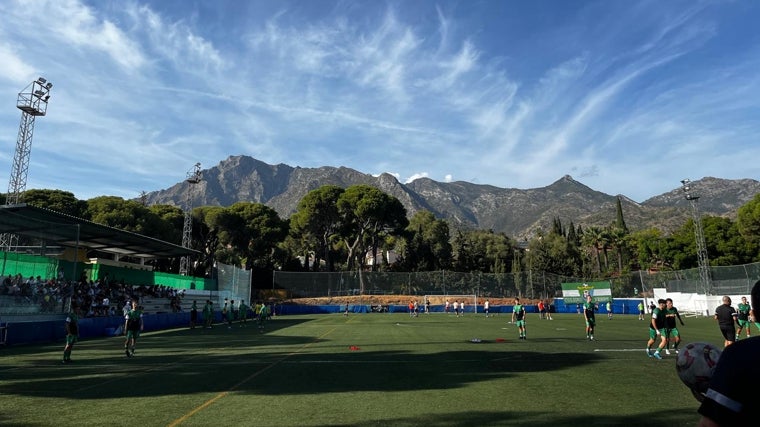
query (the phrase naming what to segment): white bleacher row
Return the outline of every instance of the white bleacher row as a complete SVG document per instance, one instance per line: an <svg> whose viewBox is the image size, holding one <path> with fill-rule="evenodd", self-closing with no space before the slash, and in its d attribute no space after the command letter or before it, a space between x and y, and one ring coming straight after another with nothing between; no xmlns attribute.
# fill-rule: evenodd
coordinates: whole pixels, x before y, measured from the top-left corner
<svg viewBox="0 0 760 427"><path fill-rule="evenodd" d="M239 297L223 292L198 290L184 290L180 306L182 312L189 312L195 300L198 311L202 311L207 300L212 301L214 311L220 311L223 307L225 297L235 301L236 308L239 302ZM144 309L144 314L165 313L172 313L171 298L144 297L139 303ZM250 301L246 301L247 306Z"/></svg>

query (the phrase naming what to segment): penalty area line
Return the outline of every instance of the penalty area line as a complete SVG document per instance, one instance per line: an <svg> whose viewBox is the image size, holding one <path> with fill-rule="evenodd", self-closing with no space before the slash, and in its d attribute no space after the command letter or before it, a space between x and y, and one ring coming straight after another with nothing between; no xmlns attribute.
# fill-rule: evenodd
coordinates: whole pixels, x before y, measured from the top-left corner
<svg viewBox="0 0 760 427"><path fill-rule="evenodd" d="M594 352L636 352L644 350L639 348L640 349L594 349Z"/></svg>

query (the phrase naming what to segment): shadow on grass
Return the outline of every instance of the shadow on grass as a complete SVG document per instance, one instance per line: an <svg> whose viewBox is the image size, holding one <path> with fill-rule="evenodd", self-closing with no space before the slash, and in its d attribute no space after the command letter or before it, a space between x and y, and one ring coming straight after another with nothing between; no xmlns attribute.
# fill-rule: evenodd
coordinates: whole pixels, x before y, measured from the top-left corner
<svg viewBox="0 0 760 427"><path fill-rule="evenodd" d="M350 424L356 427L365 427L383 425L398 427L416 426L437 427L501 426L522 426L526 425L537 426L567 427L588 426L664 427L694 426L698 417L695 411L680 410L652 412L643 412L635 417L610 414L602 416L564 416L558 408L552 408L549 402L545 413L513 411L491 412L476 411L463 413L436 414L419 417L407 417L389 418ZM330 424L330 426L348 426L349 424Z"/></svg>
<svg viewBox="0 0 760 427"><path fill-rule="evenodd" d="M176 357L140 355L127 359L124 355L86 360L63 366L51 362L36 367L5 372L4 382L0 384L0 393L10 395L83 399L109 399L127 397L145 397L231 391L239 393L274 395L293 395L371 391L384 392L453 389L475 382L510 377L520 373L561 370L578 366L589 366L602 358L595 355L572 353L546 353L523 351L502 351L470 350L420 354L404 351L317 353L286 351L262 352L260 348L249 343L249 347L240 347L235 354L202 354L188 353ZM295 346L317 342L313 337L276 337L283 345Z"/></svg>

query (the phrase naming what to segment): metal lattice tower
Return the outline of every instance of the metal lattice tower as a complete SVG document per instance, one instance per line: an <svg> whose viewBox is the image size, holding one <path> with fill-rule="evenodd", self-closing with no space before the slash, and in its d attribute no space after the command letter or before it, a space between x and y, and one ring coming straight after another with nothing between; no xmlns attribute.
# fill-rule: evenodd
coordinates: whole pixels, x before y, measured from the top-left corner
<svg viewBox="0 0 760 427"><path fill-rule="evenodd" d="M188 172L186 181L188 184L188 188L186 194L182 243L182 247L189 248L191 247L192 235L192 197L195 189L195 185L201 181L201 163L196 163L192 171ZM185 256L180 259L180 275L188 275L189 271L189 256Z"/></svg>
<svg viewBox="0 0 760 427"><path fill-rule="evenodd" d="M688 178L681 181L685 197L690 203L692 217L695 229L695 235L700 281L704 293L709 296L712 292L712 285L710 268L701 219L697 204L699 197L691 193L691 182Z"/></svg>
<svg viewBox="0 0 760 427"><path fill-rule="evenodd" d="M50 96L49 92L53 85L44 78L39 77L20 92L17 98L17 106L22 112L17 141L8 187L6 201L7 205L19 204L26 187L34 126L36 117L45 116ZM18 235L5 233L0 236L0 249L7 251L14 250L18 244Z"/></svg>

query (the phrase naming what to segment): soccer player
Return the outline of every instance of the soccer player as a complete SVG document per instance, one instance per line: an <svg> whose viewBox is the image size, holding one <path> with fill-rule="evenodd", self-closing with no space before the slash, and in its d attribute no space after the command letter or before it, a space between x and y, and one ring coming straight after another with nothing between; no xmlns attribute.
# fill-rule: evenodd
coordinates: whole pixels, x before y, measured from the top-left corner
<svg viewBox="0 0 760 427"><path fill-rule="evenodd" d="M673 306L673 302L671 298L667 298L666 301L665 317L666 323L665 321L667 344L665 351L667 355L671 355L669 348L672 340L673 344L673 348L676 354L679 352L678 347L681 340L680 334L676 322L676 318L684 327L684 323L676 307Z"/></svg>
<svg viewBox="0 0 760 427"><path fill-rule="evenodd" d="M212 327L213 319L213 303L209 300L207 300L205 305L204 306L203 310L204 326L206 328L210 328Z"/></svg>
<svg viewBox="0 0 760 427"><path fill-rule="evenodd" d="M66 364L71 362L71 353L74 345L78 340L78 331L79 309L76 303L72 303L70 312L68 314L65 320L66 342L64 350L62 363Z"/></svg>
<svg viewBox="0 0 760 427"><path fill-rule="evenodd" d="M190 316L190 329L194 329L196 325L198 312L196 301L194 300L191 307Z"/></svg>
<svg viewBox="0 0 760 427"><path fill-rule="evenodd" d="M243 327L246 322L248 308L244 302L245 301L241 299L238 306L237 311L238 315L237 319L240 327Z"/></svg>
<svg viewBox="0 0 760 427"><path fill-rule="evenodd" d="M644 320L644 305L642 301L641 300L638 304L637 309L638 307L639 315L638 320Z"/></svg>
<svg viewBox="0 0 760 427"><path fill-rule="evenodd" d="M755 424L760 417L760 406L755 404L756 397L754 392L760 379L760 366L757 362L757 356L760 352L760 338L756 337L740 341L724 349L712 376L709 388L698 411L702 416L698 425L702 427L729 426L742 426ZM751 292L752 305L757 308L760 304L760 280L755 283Z"/></svg>
<svg viewBox="0 0 760 427"><path fill-rule="evenodd" d="M233 311L234 304L234 300L230 300L229 303L230 305L228 310L226 310L226 320L228 325L228 329L231 329L234 318L234 309Z"/></svg>
<svg viewBox="0 0 760 427"><path fill-rule="evenodd" d="M608 317L608 321L612 319L613 312L612 314L612 305L611 301L607 301L606 306L607 313Z"/></svg>
<svg viewBox="0 0 760 427"><path fill-rule="evenodd" d="M125 324L124 329L126 332L126 338L124 346L125 353L127 357L132 357L135 353L136 342L139 337L140 333L144 329L143 320L143 315L142 311L138 306L138 301L134 298L132 301L132 307L125 317Z"/></svg>
<svg viewBox="0 0 760 427"><path fill-rule="evenodd" d="M268 314L267 311L267 306L263 303L261 303L258 307L258 328L262 331L264 327L264 323L266 319Z"/></svg>
<svg viewBox="0 0 760 427"><path fill-rule="evenodd" d="M515 297L514 302L513 310L511 319L512 323L516 324L518 328L519 334L519 339L526 340L525 314L525 307L520 304L519 298Z"/></svg>
<svg viewBox="0 0 760 427"><path fill-rule="evenodd" d="M667 341L667 333L665 324L666 315L665 317L666 301L663 299L658 299L658 306L652 310L652 315L649 327L649 338L646 349L648 357L654 357L658 359L662 359L661 350L666 347ZM657 337L660 337L661 341L654 353L651 352L651 348Z"/></svg>
<svg viewBox="0 0 760 427"><path fill-rule="evenodd" d="M737 322L737 312L731 305L731 298L727 296L723 296L722 301L724 303L716 308L714 318L718 323L721 333L724 338L724 348L727 347L735 342L736 338L735 322Z"/></svg>
<svg viewBox="0 0 760 427"><path fill-rule="evenodd" d="M586 301L583 305L583 312L585 320L586 328L586 334L588 340L594 340L595 322L595 305L592 300L593 299L591 295L586 295Z"/></svg>
<svg viewBox="0 0 760 427"><path fill-rule="evenodd" d="M455 300L453 304L453 309L457 317L459 317L459 302Z"/></svg>
<svg viewBox="0 0 760 427"><path fill-rule="evenodd" d="M546 313L548 320L553 320L551 313L551 305L548 301L546 302L545 303L545 307Z"/></svg>
<svg viewBox="0 0 760 427"><path fill-rule="evenodd" d="M741 303L738 304L737 314L738 320L737 319L738 327L736 334L736 340L738 341L740 337L742 330L746 329L746 337L750 339L750 328L751 324L749 319L751 308L750 304L748 302L746 297L741 297Z"/></svg>
<svg viewBox="0 0 760 427"><path fill-rule="evenodd" d="M484 309L485 317L489 317L489 315L490 305L489 300L485 300L484 305Z"/></svg>

